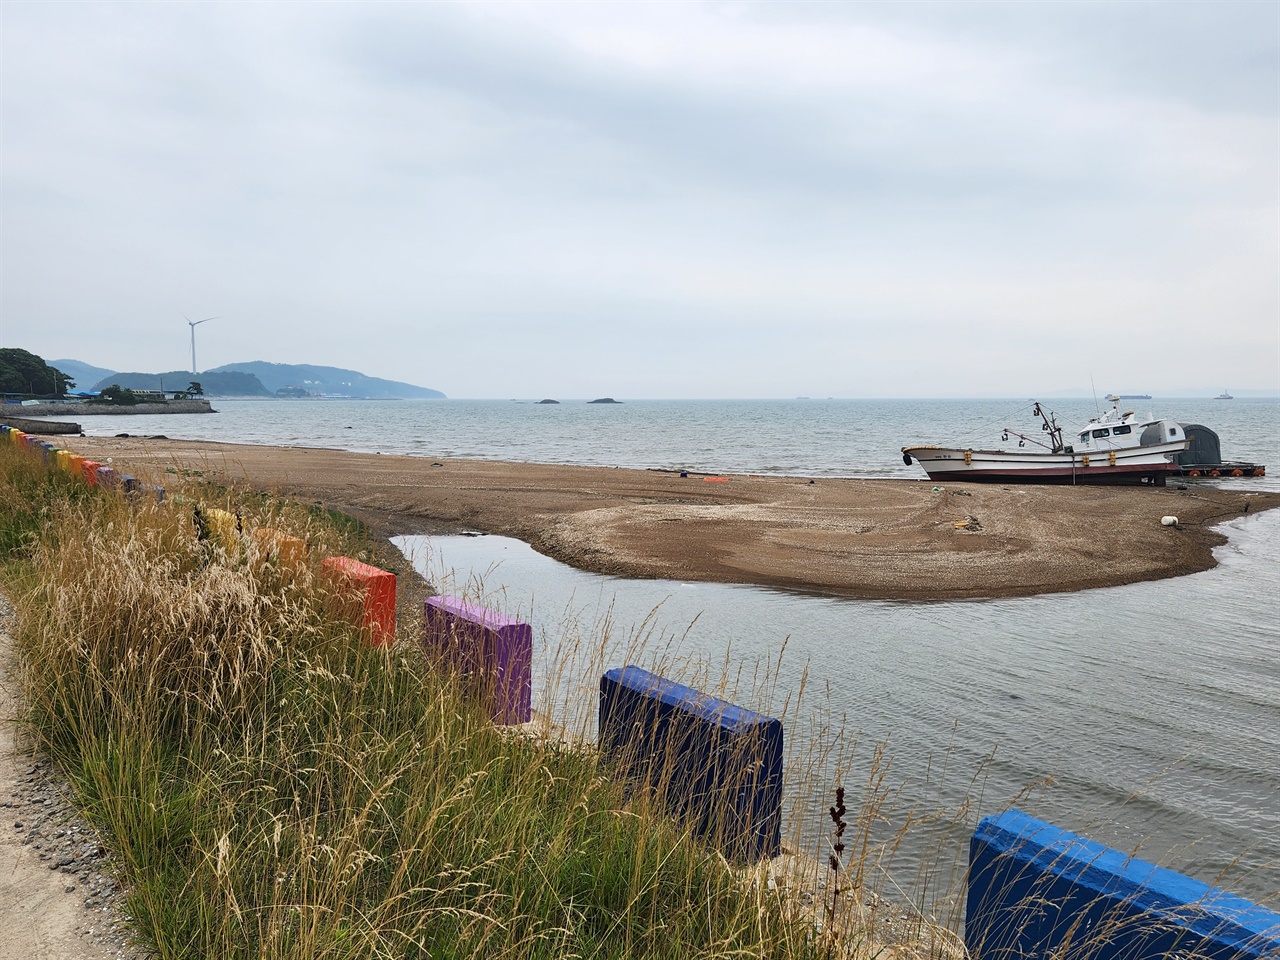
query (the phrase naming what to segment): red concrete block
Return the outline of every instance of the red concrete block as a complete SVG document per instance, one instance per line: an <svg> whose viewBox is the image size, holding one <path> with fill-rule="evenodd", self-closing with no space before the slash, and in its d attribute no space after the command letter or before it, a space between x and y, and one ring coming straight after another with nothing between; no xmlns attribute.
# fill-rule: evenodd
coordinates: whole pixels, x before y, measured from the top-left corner
<svg viewBox="0 0 1280 960"><path fill-rule="evenodd" d="M82 459L80 465L81 476L88 486L97 486L97 470L103 465L98 462L87 459Z"/></svg>
<svg viewBox="0 0 1280 960"><path fill-rule="evenodd" d="M387 646L393 643L395 634L396 578L394 574L347 557L325 557L321 568L344 589L351 591L352 597L358 601L359 618L355 621L370 631L371 643L375 646Z"/></svg>

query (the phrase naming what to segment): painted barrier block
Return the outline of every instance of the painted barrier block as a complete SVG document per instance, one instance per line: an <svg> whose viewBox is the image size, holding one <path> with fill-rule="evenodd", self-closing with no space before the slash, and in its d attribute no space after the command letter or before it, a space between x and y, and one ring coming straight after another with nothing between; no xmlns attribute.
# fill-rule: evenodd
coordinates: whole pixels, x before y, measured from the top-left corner
<svg viewBox="0 0 1280 960"><path fill-rule="evenodd" d="M24 442L25 434L21 431L10 429L8 436L10 442L16 446L20 446Z"/></svg>
<svg viewBox="0 0 1280 960"><path fill-rule="evenodd" d="M601 680L599 714L599 743L604 756L630 778L647 783L664 806L729 856L742 862L775 856L780 851L783 737L782 722L716 698L632 665L608 671Z"/></svg>
<svg viewBox="0 0 1280 960"><path fill-rule="evenodd" d="M57 469L63 472L69 473L71 464L70 459L71 455L69 451L60 449L55 452L55 465Z"/></svg>
<svg viewBox="0 0 1280 960"><path fill-rule="evenodd" d="M96 484L100 487L106 489L114 489L116 486L116 477L114 468L107 466L99 466L96 471Z"/></svg>
<svg viewBox="0 0 1280 960"><path fill-rule="evenodd" d="M137 491L140 485L138 480L131 475L123 474L118 476L118 485L120 489L127 493L133 493Z"/></svg>
<svg viewBox="0 0 1280 960"><path fill-rule="evenodd" d="M240 546L241 520L236 514L218 508L196 507L193 512L193 519L198 538L218 545L228 552L238 552Z"/></svg>
<svg viewBox="0 0 1280 960"><path fill-rule="evenodd" d="M97 480L97 469L103 465L98 462L88 459L82 459L80 465L80 477L90 486L96 486Z"/></svg>
<svg viewBox="0 0 1280 960"><path fill-rule="evenodd" d="M69 451L67 464L68 468L68 473L73 477L78 478L82 478L82 469L81 465L86 458Z"/></svg>
<svg viewBox="0 0 1280 960"><path fill-rule="evenodd" d="M385 646L393 644L395 635L396 578L394 574L347 557L325 557L321 568L343 588L350 591L357 607L355 622L369 630L372 646Z"/></svg>
<svg viewBox="0 0 1280 960"><path fill-rule="evenodd" d="M1241 960L1280 956L1280 914L1181 874L1135 858L1015 810L982 820L971 840L965 932L966 945L973 960L1011 960L1023 957L1059 957L1063 960L1159 960L1186 957L1208 960Z"/></svg>
<svg viewBox="0 0 1280 960"><path fill-rule="evenodd" d="M508 725L528 723L531 719L533 636L532 626L457 597L436 596L426 599L424 606L424 643L427 649L460 670L478 685L495 723Z"/></svg>
<svg viewBox="0 0 1280 960"><path fill-rule="evenodd" d="M307 550L305 541L277 530L263 527L253 530L253 537L258 543L260 552L266 557L277 560L281 565L297 568L306 565Z"/></svg>

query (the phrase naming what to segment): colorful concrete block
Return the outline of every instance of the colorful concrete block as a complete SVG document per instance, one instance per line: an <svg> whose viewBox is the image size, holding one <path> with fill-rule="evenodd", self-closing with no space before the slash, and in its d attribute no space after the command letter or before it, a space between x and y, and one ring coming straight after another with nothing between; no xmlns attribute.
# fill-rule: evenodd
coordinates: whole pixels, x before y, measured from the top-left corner
<svg viewBox="0 0 1280 960"><path fill-rule="evenodd" d="M396 579L394 574L347 557L325 557L321 567L349 597L352 602L353 621L368 629L372 646L386 646L394 643L395 633Z"/></svg>
<svg viewBox="0 0 1280 960"><path fill-rule="evenodd" d="M239 552L240 546L241 521L236 514L218 508L198 507L193 510L193 519L199 539L216 544L228 552Z"/></svg>
<svg viewBox="0 0 1280 960"><path fill-rule="evenodd" d="M253 530L253 537L258 544L260 553L284 566L295 568L305 566L307 558L307 549L305 541L277 530L263 527Z"/></svg>
<svg viewBox="0 0 1280 960"><path fill-rule="evenodd" d="M82 459L79 465L81 478L90 486L96 486L97 482L97 469L103 465L98 462L88 459Z"/></svg>
<svg viewBox="0 0 1280 960"><path fill-rule="evenodd" d="M983 819L971 840L965 931L966 945L973 960L1001 960L1018 957L1059 957L1063 960L1154 960L1193 956L1201 960L1244 960L1280 957L1280 914L1178 873L1135 858L1015 810Z"/></svg>
<svg viewBox="0 0 1280 960"><path fill-rule="evenodd" d="M457 597L437 596L426 599L424 606L424 644L429 651L460 670L478 685L494 722L505 725L528 723L531 719L532 685L532 626Z"/></svg>
<svg viewBox="0 0 1280 960"><path fill-rule="evenodd" d="M646 783L668 811L693 826L694 830L735 860L751 861L774 856L780 851L783 733L781 722L633 666L609 670L600 681L599 736L602 754L627 777Z"/></svg>
<svg viewBox="0 0 1280 960"><path fill-rule="evenodd" d="M96 471L96 485L105 489L114 489L116 486L116 477L114 468L107 466L99 466Z"/></svg>

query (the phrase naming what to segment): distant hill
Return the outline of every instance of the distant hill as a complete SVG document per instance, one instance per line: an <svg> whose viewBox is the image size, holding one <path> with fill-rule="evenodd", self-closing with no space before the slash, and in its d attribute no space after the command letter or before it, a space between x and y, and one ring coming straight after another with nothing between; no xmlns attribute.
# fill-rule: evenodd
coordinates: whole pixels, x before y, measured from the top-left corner
<svg viewBox="0 0 1280 960"><path fill-rule="evenodd" d="M340 368L303 364L280 364L261 361L226 364L206 371L202 376L217 372L234 372L254 375L272 393L290 388L301 388L311 395L322 396L339 396L366 399L425 399L446 397L439 391L401 382L369 377L357 371Z"/></svg>
<svg viewBox="0 0 1280 960"><path fill-rule="evenodd" d="M49 360L49 365L61 371L75 381L76 385L75 390L92 390L92 385L115 373L113 370L94 366L84 362L72 359Z"/></svg>
<svg viewBox="0 0 1280 960"><path fill-rule="evenodd" d="M89 390L101 390L114 384L132 390L150 390L183 391L193 380L200 383L206 397L267 397L273 394L252 374L210 371L194 374L189 371L171 371L159 374L129 372L113 373L95 383Z"/></svg>

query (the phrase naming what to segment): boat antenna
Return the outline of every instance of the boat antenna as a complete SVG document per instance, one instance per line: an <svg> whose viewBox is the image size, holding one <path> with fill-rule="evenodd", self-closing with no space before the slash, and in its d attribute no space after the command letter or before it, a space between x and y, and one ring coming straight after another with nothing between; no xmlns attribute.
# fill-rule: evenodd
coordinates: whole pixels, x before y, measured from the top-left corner
<svg viewBox="0 0 1280 960"><path fill-rule="evenodd" d="M1090 374L1091 388L1095 405L1095 412L1101 417L1101 411L1097 396L1096 386L1092 372Z"/></svg>

